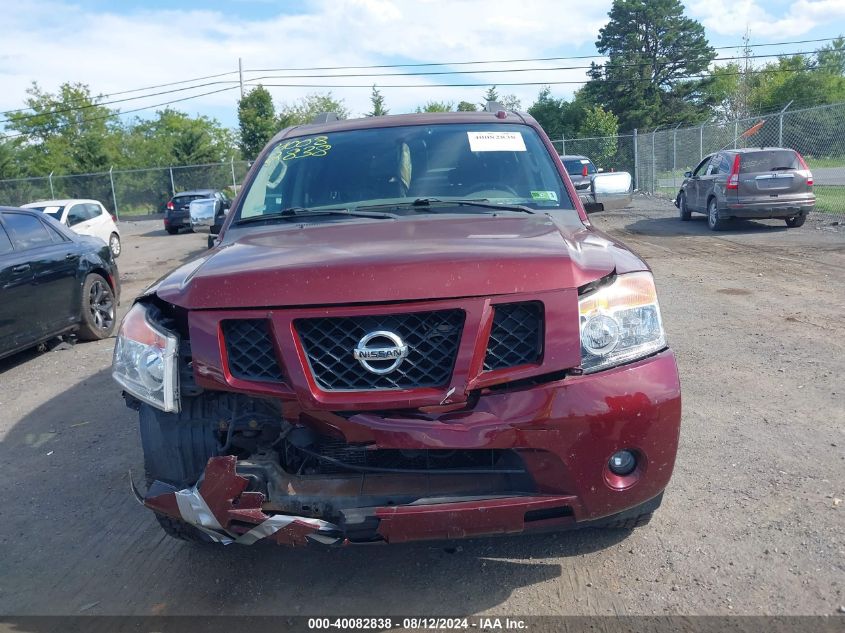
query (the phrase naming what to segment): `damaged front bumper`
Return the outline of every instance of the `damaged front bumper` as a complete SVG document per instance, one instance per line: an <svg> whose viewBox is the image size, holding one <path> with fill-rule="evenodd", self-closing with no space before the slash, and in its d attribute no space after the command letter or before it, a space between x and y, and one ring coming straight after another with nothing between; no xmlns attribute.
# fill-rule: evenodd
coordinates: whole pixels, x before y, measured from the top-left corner
<svg viewBox="0 0 845 633"><path fill-rule="evenodd" d="M318 473L286 472L272 451L240 459L230 455L210 458L198 485L181 490L160 482L153 483L142 502L153 511L193 525L214 542L248 544L263 540L288 545L399 542L533 532L615 523L656 509L673 470L680 425L680 389L674 357L668 349L647 359L591 375L574 376L534 386L483 393L471 408L424 418L362 412L346 416L316 411L299 411L298 421L309 427L330 428L351 447L362 446L373 455L387 451L401 453L490 452L496 468L436 468L426 471L388 468ZM630 475L616 476L607 469L610 456L622 449L634 451L640 461Z"/></svg>

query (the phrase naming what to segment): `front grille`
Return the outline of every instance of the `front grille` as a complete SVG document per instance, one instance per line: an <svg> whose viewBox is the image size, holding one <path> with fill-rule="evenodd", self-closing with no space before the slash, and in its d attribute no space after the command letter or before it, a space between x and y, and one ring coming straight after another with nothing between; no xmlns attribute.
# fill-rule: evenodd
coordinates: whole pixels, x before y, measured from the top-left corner
<svg viewBox="0 0 845 633"><path fill-rule="evenodd" d="M511 367L539 362L542 351L542 317L543 311L542 304L538 302L515 303L495 305L494 319L483 367L485 371Z"/></svg>
<svg viewBox="0 0 845 633"><path fill-rule="evenodd" d="M313 376L321 389L331 391L386 390L441 386L447 384L452 374L466 314L460 309L375 316L299 319L294 323L305 350ZM397 368L388 374L380 375L369 372L352 355L363 336L376 331L387 331L398 335L409 349L407 356ZM372 366L382 367L391 363L383 361L369 361Z"/></svg>
<svg viewBox="0 0 845 633"><path fill-rule="evenodd" d="M345 444L342 440L324 439L317 445L301 451L319 462L318 470L319 474L334 474L350 472L441 472L485 474L503 473L514 474L525 474L525 466L517 452L509 449L426 449L416 450L374 449L366 446Z"/></svg>
<svg viewBox="0 0 845 633"><path fill-rule="evenodd" d="M221 321L228 358L229 370L234 377L245 380L282 382L282 373L276 357L268 319L233 319Z"/></svg>

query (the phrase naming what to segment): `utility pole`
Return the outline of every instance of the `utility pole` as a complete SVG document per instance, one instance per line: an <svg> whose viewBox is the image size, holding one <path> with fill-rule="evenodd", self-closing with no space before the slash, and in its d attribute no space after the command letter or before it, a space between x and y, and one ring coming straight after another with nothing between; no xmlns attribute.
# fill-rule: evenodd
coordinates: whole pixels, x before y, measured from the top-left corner
<svg viewBox="0 0 845 633"><path fill-rule="evenodd" d="M244 95L244 88L243 75L242 60L240 57L238 61L239 69L240 94L240 98L243 99Z"/></svg>

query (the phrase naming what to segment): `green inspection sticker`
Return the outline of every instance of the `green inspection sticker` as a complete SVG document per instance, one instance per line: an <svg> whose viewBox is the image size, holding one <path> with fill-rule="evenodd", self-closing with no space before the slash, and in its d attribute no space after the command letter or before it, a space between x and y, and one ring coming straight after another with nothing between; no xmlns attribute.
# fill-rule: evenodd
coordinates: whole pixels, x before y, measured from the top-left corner
<svg viewBox="0 0 845 633"><path fill-rule="evenodd" d="M555 191L530 191L532 199L536 200L540 200L557 201L558 199L557 195Z"/></svg>

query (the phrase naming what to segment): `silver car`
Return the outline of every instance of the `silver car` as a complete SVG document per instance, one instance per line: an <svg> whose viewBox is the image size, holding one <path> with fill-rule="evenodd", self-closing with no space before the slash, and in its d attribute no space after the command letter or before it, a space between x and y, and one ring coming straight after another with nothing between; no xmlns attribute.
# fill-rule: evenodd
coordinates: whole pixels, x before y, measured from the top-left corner
<svg viewBox="0 0 845 633"><path fill-rule="evenodd" d="M714 231L724 229L731 218L783 218L788 227L799 227L804 224L807 215L814 209L813 176L801 155L793 149L781 148L744 148L719 151L704 158L693 171L687 172L675 201L681 220L688 221L693 212L706 213L709 228Z"/></svg>

